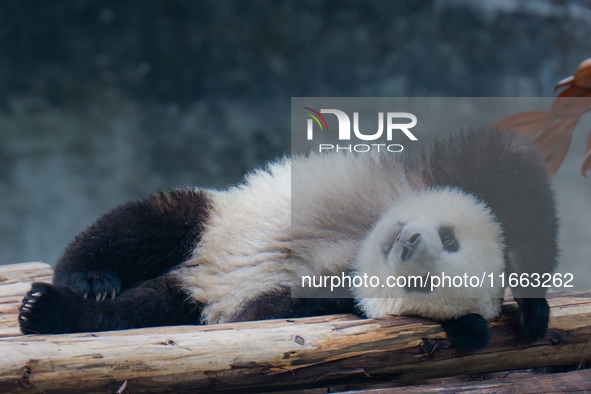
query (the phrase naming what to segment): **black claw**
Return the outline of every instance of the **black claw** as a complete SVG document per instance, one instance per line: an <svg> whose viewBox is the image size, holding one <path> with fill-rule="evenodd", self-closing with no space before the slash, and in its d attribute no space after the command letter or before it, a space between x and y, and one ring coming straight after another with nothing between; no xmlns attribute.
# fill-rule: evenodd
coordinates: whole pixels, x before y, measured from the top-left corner
<svg viewBox="0 0 591 394"><path fill-rule="evenodd" d="M44 283L34 283L31 290L27 292L18 310L18 320L21 330L25 334L43 334L71 332L71 322L78 316L83 301L81 297L67 289L59 289L50 284Z"/></svg>
<svg viewBox="0 0 591 394"><path fill-rule="evenodd" d="M103 302L108 296L114 292L118 293L121 289L122 285L121 280L116 274L106 271L74 271L72 272L62 273L54 278L54 284L59 287L64 287L69 289L80 295L84 298L96 302Z"/></svg>

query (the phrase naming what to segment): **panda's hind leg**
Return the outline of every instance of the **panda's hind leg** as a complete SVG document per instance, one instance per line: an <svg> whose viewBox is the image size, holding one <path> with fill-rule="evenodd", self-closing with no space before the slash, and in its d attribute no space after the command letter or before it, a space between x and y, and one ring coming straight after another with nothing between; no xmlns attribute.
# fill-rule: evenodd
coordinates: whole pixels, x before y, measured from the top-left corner
<svg viewBox="0 0 591 394"><path fill-rule="evenodd" d="M25 296L18 310L18 319L21 330L24 334L51 334L116 330L156 326L191 324L201 324L202 305L196 303L169 277L163 276L144 283L121 293L118 297L100 302L86 299L81 295L69 289L45 283L34 283L31 289Z"/></svg>
<svg viewBox="0 0 591 394"><path fill-rule="evenodd" d="M86 230L79 234L67 248L55 267L54 284L71 290L84 298L99 301L114 297L121 292L134 286L138 283L158 277L187 259L198 241L205 221L209 202L205 191L189 189L175 189L168 193L160 193L142 200L129 202L116 208L100 218Z"/></svg>

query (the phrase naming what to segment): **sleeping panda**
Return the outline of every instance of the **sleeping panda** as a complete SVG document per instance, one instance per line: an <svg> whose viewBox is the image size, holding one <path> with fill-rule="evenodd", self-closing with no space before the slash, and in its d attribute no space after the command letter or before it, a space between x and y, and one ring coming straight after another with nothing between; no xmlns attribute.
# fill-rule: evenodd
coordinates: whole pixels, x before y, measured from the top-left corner
<svg viewBox="0 0 591 394"><path fill-rule="evenodd" d="M456 347L469 350L485 347L489 340L488 321L499 313L504 290L498 286L437 288L433 290L418 286L351 287L345 296L336 298L306 297L302 284L303 276L348 275L390 276L469 275L552 272L557 262L557 224L554 199L545 168L535 148L512 133L492 129L466 132L441 140L412 158L389 154L314 154L284 158L248 175L243 183L224 191L194 188L176 189L116 207L74 238L56 265L53 284L34 283L20 305L18 318L22 333L64 333L111 330L168 325L207 324L352 312L370 318L394 314L416 315L438 320ZM545 334L550 316L544 288L512 288L519 305L518 328L524 339L537 339Z"/></svg>

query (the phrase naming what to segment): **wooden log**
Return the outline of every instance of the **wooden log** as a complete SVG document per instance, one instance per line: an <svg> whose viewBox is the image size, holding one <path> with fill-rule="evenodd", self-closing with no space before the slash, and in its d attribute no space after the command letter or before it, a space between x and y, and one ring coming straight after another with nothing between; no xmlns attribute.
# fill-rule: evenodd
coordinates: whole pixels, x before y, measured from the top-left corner
<svg viewBox="0 0 591 394"><path fill-rule="evenodd" d="M393 317L378 319L362 319L349 315L339 315L300 319L251 322L204 326L189 326L64 335L37 335L0 338L0 392L116 392L125 381L129 392L164 392L289 390L331 386L375 384L383 380L397 384L418 382L435 377L547 366L575 365L591 360L591 292L577 293L555 293L550 299L552 314L550 331L543 340L528 344L520 343L517 337L512 314L516 304L510 302L505 305L503 315L491 324L492 337L490 347L478 353L463 353L452 347L437 323L419 318Z"/></svg>
<svg viewBox="0 0 591 394"><path fill-rule="evenodd" d="M591 387L591 370L575 370L570 372L543 374L532 372L506 372L504 377L482 380L466 379L462 381L446 382L424 385L416 385L392 388L370 389L364 389L357 391L348 391L348 394L392 394L416 392L425 393L479 393L483 394L494 393L532 393L567 392L587 392Z"/></svg>
<svg viewBox="0 0 591 394"><path fill-rule="evenodd" d="M6 265L0 266L0 337L21 335L18 325L17 318L17 309L24 295L30 288L31 283L37 281L46 282L50 282L54 271L50 265L40 262L33 262L31 263L25 263Z"/></svg>

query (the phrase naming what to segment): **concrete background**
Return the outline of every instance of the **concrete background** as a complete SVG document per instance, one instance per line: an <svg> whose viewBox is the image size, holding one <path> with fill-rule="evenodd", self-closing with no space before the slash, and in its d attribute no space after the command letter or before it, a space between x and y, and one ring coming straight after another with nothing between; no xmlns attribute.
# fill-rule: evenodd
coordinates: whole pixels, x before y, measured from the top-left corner
<svg viewBox="0 0 591 394"><path fill-rule="evenodd" d="M240 179L244 172L278 155L289 152L290 96L552 96L555 82L573 73L580 61L591 56L591 5L590 1L526 0L351 1L341 0L273 1L159 0L111 1L69 0L50 2L24 0L0 2L0 264L39 260L53 264L69 241L102 213L127 200L183 184L223 187ZM591 184L578 173L588 130L577 130L577 142L556 178L563 221L563 259L589 261L591 238Z"/></svg>

